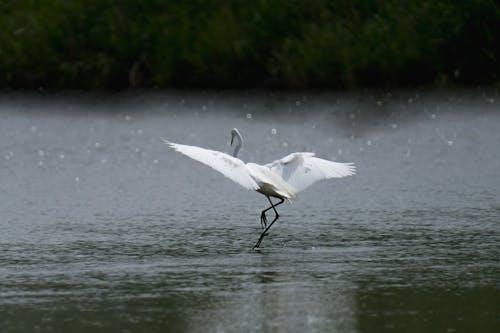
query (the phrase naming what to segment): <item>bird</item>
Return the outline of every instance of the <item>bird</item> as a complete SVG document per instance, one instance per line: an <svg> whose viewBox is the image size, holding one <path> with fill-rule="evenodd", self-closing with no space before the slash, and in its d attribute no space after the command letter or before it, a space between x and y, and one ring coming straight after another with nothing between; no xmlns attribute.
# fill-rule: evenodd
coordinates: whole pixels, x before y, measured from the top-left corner
<svg viewBox="0 0 500 333"><path fill-rule="evenodd" d="M313 152L296 152L264 165L253 163L246 163L241 160L237 156L243 145L243 138L238 128L232 128L230 146L235 148L232 155L217 151L189 145L180 144L161 138L164 143L174 150L208 166L247 189L257 191L265 196L271 205L262 211L260 217L261 226L263 230L253 249L258 250L264 237L268 235L269 230L279 217L276 207L280 205L286 200L290 201L296 198L298 193L304 190L320 180L334 178L339 178L354 175L357 167L352 163L339 163L316 157ZM274 213L274 219L268 224L266 212L272 209ZM273 203L271 198L280 200Z"/></svg>

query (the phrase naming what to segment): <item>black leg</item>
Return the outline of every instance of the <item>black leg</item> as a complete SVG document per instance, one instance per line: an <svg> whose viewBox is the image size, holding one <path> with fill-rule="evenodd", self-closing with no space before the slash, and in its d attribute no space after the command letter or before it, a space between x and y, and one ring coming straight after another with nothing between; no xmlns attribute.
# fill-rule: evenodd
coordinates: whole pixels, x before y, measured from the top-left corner
<svg viewBox="0 0 500 333"><path fill-rule="evenodd" d="M267 218L265 214L265 212L267 209L263 211L262 211L260 219L261 219L261 225L262 229L266 229L264 228L267 227Z"/></svg>
<svg viewBox="0 0 500 333"><path fill-rule="evenodd" d="M262 229L265 229L267 226L267 217L265 213L266 212L271 209L273 209L273 205L271 201L271 206L267 208L261 212L261 225ZM269 198L268 196L268 200L270 200Z"/></svg>
<svg viewBox="0 0 500 333"><path fill-rule="evenodd" d="M284 198L280 198L280 202L276 203L278 204L273 204L269 196L267 196L269 203L270 201L271 207L263 211L262 213L265 217L265 211L266 211L272 208L273 209L275 213L275 217L271 223L267 226L260 236L259 240L258 241L254 247L254 249L259 248L260 245L263 239L267 234L267 232L271 227L277 220L279 217L279 215L275 207L276 207L284 202ZM261 222L262 220L262 214L261 216Z"/></svg>

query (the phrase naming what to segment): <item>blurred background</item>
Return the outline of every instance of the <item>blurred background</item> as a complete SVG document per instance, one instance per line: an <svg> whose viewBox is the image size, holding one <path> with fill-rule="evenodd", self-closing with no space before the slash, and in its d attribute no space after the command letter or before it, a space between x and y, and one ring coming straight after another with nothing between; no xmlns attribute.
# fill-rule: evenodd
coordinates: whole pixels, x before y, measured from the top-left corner
<svg viewBox="0 0 500 333"><path fill-rule="evenodd" d="M0 88L25 89L94 89L159 88L315 88L393 87L424 85L441 87L459 85L499 85L500 27L500 5L494 0L435 1L419 0L398 1L388 0L279 1L273 0L239 1L210 0L178 1L146 0L142 1L106 0L95 2L79 0L8 1L0 3Z"/></svg>

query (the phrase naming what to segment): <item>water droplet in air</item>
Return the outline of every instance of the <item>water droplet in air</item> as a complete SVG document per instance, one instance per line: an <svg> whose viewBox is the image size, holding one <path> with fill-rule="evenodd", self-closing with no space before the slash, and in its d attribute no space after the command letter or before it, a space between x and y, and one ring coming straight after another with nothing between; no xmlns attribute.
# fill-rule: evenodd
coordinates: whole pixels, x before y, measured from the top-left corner
<svg viewBox="0 0 500 333"><path fill-rule="evenodd" d="M160 162L156 159L154 160L153 161L154 164L158 164Z"/></svg>
<svg viewBox="0 0 500 333"><path fill-rule="evenodd" d="M252 119L252 117L253 117L251 113L247 113L246 116L247 119Z"/></svg>
<svg viewBox="0 0 500 333"><path fill-rule="evenodd" d="M434 114L431 114L431 118L434 119L436 119L436 114L432 113Z"/></svg>
<svg viewBox="0 0 500 333"><path fill-rule="evenodd" d="M142 135L143 131L142 129L138 129L137 132L138 135Z"/></svg>
<svg viewBox="0 0 500 333"><path fill-rule="evenodd" d="M297 107L301 106L301 101L297 100L299 101L296 101L295 103Z"/></svg>
<svg viewBox="0 0 500 333"><path fill-rule="evenodd" d="M399 126L395 123L394 123L391 125L392 129L395 129Z"/></svg>
<svg viewBox="0 0 500 333"><path fill-rule="evenodd" d="M207 106L206 105L202 105L202 109L204 112L207 108Z"/></svg>
<svg viewBox="0 0 500 333"><path fill-rule="evenodd" d="M65 158L65 155L64 154L60 154L59 157L61 160Z"/></svg>
<svg viewBox="0 0 500 333"><path fill-rule="evenodd" d="M32 132L36 132L37 131L37 127L35 126L31 126L30 131Z"/></svg>
<svg viewBox="0 0 500 333"><path fill-rule="evenodd" d="M94 146L96 146L94 147L98 149L101 148L101 144L99 142L95 142Z"/></svg>
<svg viewBox="0 0 500 333"><path fill-rule="evenodd" d="M371 146L372 145L372 141L370 140L368 140L367 143L368 146Z"/></svg>
<svg viewBox="0 0 500 333"><path fill-rule="evenodd" d="M45 156L45 152L42 150L38 150L38 154L40 157L44 157Z"/></svg>
<svg viewBox="0 0 500 333"><path fill-rule="evenodd" d="M283 147L286 147L284 148L288 147L288 143L287 142L283 142Z"/></svg>
<svg viewBox="0 0 500 333"><path fill-rule="evenodd" d="M455 142L451 140L447 140L447 144L450 146L452 146L454 143Z"/></svg>
<svg viewBox="0 0 500 333"><path fill-rule="evenodd" d="M125 119L126 121L130 121L131 119L132 118L128 115L125 115Z"/></svg>
<svg viewBox="0 0 500 333"><path fill-rule="evenodd" d="M277 133L277 130L274 128L271 129L271 134L274 135L278 134Z"/></svg>
<svg viewBox="0 0 500 333"><path fill-rule="evenodd" d="M78 182L80 181L80 178L79 177L75 177L75 181Z"/></svg>

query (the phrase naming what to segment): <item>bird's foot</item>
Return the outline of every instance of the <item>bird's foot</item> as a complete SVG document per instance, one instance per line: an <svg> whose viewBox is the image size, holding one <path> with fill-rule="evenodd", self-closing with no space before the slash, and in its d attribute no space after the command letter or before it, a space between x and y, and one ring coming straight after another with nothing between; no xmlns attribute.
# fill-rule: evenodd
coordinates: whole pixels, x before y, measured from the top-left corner
<svg viewBox="0 0 500 333"><path fill-rule="evenodd" d="M259 238L259 239L256 244L253 248L254 250L258 250L260 249L260 245L265 236L267 236L269 233L265 231L266 232L263 232Z"/></svg>

